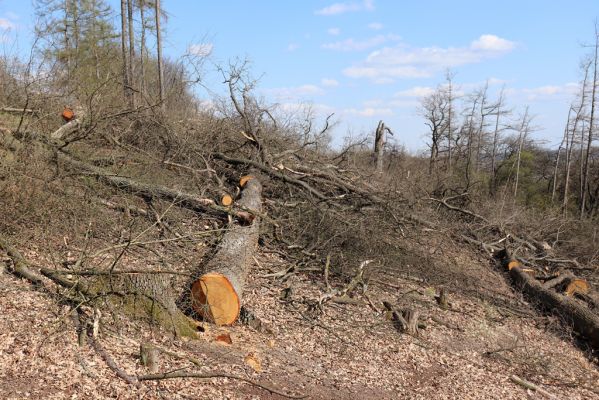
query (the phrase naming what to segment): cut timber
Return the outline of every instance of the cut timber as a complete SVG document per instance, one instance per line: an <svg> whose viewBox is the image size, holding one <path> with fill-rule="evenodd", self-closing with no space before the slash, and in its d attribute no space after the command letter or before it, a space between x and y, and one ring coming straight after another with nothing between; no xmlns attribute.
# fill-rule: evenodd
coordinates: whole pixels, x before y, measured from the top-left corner
<svg viewBox="0 0 599 400"><path fill-rule="evenodd" d="M254 178L254 176L250 175L246 175L241 178L239 182L239 185L242 189L247 183L247 182Z"/></svg>
<svg viewBox="0 0 599 400"><path fill-rule="evenodd" d="M572 326L575 332L588 341L592 348L599 351L599 316L593 313L585 304L581 304L569 297L560 294L551 289L546 288L537 280L528 274L519 266L514 266L509 270L509 274L515 285L519 289L542 308L559 314L564 322ZM501 256L504 265L510 265L513 261L505 251Z"/></svg>
<svg viewBox="0 0 599 400"><path fill-rule="evenodd" d="M78 131L81 126L81 119L75 118L76 119L67 120L69 121L54 132L50 134L50 138L54 140L59 140L67 138L68 136L77 131Z"/></svg>
<svg viewBox="0 0 599 400"><path fill-rule="evenodd" d="M575 294L588 294L590 289L590 285L587 281L583 279L575 278L568 284L564 293L564 294L568 296L572 296Z"/></svg>
<svg viewBox="0 0 599 400"><path fill-rule="evenodd" d="M253 255L258 243L259 229L259 218L254 218L250 221L236 221L232 222L219 245L215 257L208 262L203 275L192 284L191 295L191 303L194 310L204 318L218 325L229 325L235 322L239 315L244 285L249 268L253 260ZM258 179L250 179L244 186L241 198L237 204L245 209L260 212L262 207L261 193L262 187Z"/></svg>
<svg viewBox="0 0 599 400"><path fill-rule="evenodd" d="M69 107L65 107L61 115L64 121L67 122L71 121L75 116L75 115L74 111L70 108Z"/></svg>
<svg viewBox="0 0 599 400"><path fill-rule="evenodd" d="M517 267L521 267L521 265L519 261L515 260L511 260L507 263L507 267L508 271L510 271L514 268Z"/></svg>
<svg viewBox="0 0 599 400"><path fill-rule="evenodd" d="M205 318L219 325L228 325L234 322L237 318L241 306L240 301L240 297L229 279L221 273L211 272L203 275L193 283L191 291L192 300L192 304L196 312L197 312Z"/></svg>
<svg viewBox="0 0 599 400"><path fill-rule="evenodd" d="M233 200L232 196L228 194L224 194L221 199L221 203L222 205L227 207L232 205L233 204Z"/></svg>

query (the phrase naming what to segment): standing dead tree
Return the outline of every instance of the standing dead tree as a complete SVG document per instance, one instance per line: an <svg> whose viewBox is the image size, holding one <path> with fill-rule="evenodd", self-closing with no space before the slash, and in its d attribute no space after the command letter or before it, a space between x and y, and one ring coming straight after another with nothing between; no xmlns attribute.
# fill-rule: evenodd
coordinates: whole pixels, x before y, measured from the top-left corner
<svg viewBox="0 0 599 400"><path fill-rule="evenodd" d="M377 127L375 132L374 155L375 164L377 173L382 174L383 170L384 153L385 137L386 132L393 136L393 132L386 126L382 120L380 120Z"/></svg>

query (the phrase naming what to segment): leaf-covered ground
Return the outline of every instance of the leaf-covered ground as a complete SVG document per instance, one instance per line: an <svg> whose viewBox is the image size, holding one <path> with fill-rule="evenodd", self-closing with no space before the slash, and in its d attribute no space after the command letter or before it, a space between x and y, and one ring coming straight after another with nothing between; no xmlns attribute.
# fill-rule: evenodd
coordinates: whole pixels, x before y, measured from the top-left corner
<svg viewBox="0 0 599 400"><path fill-rule="evenodd" d="M446 242L440 233L422 231L418 237L434 244L427 250L430 263L445 262L446 272L465 282L479 281L478 285L460 294L449 292L450 310L441 310L433 297L437 289L431 282L402 273L376 271L376 266L368 270L369 282L365 296L358 291L354 297L365 304L324 303L322 311L312 306L327 290L320 272L292 274L284 280L274 275L290 266L285 260L266 251L257 255L245 296L246 305L263 324L259 329L240 324L223 329L206 324L196 339L174 339L169 333L143 323L103 316L98 341L120 368L131 376L147 374L139 359L140 342L151 342L168 351L160 354L160 371L220 372L250 379L290 394L307 396L314 399L515 399L544 397L512 382L509 376L516 375L538 385L559 398L578 399L599 398L599 371L571 337L564 337L564 330L555 317L540 315L511 289L501 272L463 246ZM49 294L33 290L29 284L4 270L0 275L0 399L101 399L108 398L131 399L276 399L282 397L254 385L231 378L194 379L190 378L142 382L139 389L121 380L89 345L79 346L69 307L57 305ZM426 325L418 337L399 334L382 311L381 300L419 310ZM421 252L417 242L407 238L404 247ZM232 345L217 341L216 337L225 333L230 334ZM32 261L45 262L37 253L24 252ZM347 282L332 281L333 287L342 288ZM189 362L189 357L199 360L201 367Z"/></svg>

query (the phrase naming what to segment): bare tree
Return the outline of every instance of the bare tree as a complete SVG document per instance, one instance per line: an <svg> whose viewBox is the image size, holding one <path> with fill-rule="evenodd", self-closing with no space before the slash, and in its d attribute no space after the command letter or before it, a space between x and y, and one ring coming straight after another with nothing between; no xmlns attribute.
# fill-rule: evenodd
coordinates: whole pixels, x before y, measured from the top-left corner
<svg viewBox="0 0 599 400"><path fill-rule="evenodd" d="M552 190L551 201L554 202L556 193L557 185L557 180L559 167L560 157L562 150L565 144L566 148L565 150L567 154L568 149L568 145L569 129L572 107L571 106L568 113L567 122L564 129L564 134L561 142L557 150L554 169L552 185Z"/></svg>
<svg viewBox="0 0 599 400"><path fill-rule="evenodd" d="M496 191L497 171L497 150L501 132L500 127L500 118L510 112L504 109L504 104L505 100L504 95L505 87L502 87L499 96L498 100L494 103L495 126L493 134L493 139L491 151L491 171L490 192L493 197Z"/></svg>
<svg viewBox="0 0 599 400"><path fill-rule="evenodd" d="M155 16L157 48L157 56L158 74L159 94L159 98L161 106L163 110L165 109L164 98L164 90L163 67L162 49L161 30L160 23L161 15L161 11L160 0L156 0L155 5Z"/></svg>
<svg viewBox="0 0 599 400"><path fill-rule="evenodd" d="M579 123L584 117L584 110L586 106L586 99L588 75L591 63L591 61L583 62L582 67L584 71L584 78L581 87L580 102L576 111L574 121L569 139L566 143L566 152L565 173L563 194L562 211L565 217L567 214L567 209L569 198L570 175L571 171L572 156L577 128ZM584 127L582 133L584 136Z"/></svg>
<svg viewBox="0 0 599 400"><path fill-rule="evenodd" d="M453 103L455 99L453 89L453 78L455 77L455 73L453 73L448 70L446 73L446 81L447 89L446 87L447 103L448 103L447 110L447 131L446 133L448 145L448 164L447 173L451 175L452 165L452 146L453 134L454 126L452 125L453 109Z"/></svg>
<svg viewBox="0 0 599 400"><path fill-rule="evenodd" d="M595 28L594 58L593 59L593 79L592 86L591 105L589 121L589 128L587 138L587 144L584 159L584 164L582 181L581 194L580 215L580 219L584 218L586 203L586 195L588 191L589 165L589 161L592 143L594 138L594 118L596 99L597 77L597 65L599 53L599 32L597 29L597 22Z"/></svg>
<svg viewBox="0 0 599 400"><path fill-rule="evenodd" d="M514 199L518 198L517 197L520 174L521 158L523 147L524 142L526 138L530 131L530 123L529 108L530 107L526 106L524 114L521 119L518 131L518 147L517 151L516 172L514 188Z"/></svg>
<svg viewBox="0 0 599 400"><path fill-rule="evenodd" d="M130 61L127 52L127 7L126 0L121 0L121 51L123 63L123 85L124 95L128 105L131 108L133 108L132 94L131 89L131 85L129 73L129 63Z"/></svg>
<svg viewBox="0 0 599 400"><path fill-rule="evenodd" d="M447 98L441 89L439 87L435 92L424 98L423 98L420 110L425 119L425 123L429 128L431 132L430 154L429 167L429 174L432 174L433 170L436 169L440 150L439 148L443 133L447 123L447 111L448 107Z"/></svg>
<svg viewBox="0 0 599 400"><path fill-rule="evenodd" d="M141 27L140 38L140 92L143 100L145 92L145 66L144 62L145 48L145 38L146 30L145 17L144 13L146 4L145 5L145 0L139 0L140 23Z"/></svg>
<svg viewBox="0 0 599 400"><path fill-rule="evenodd" d="M133 90L134 82L134 70L135 50L135 46L133 22L133 7L132 0L127 0L127 10L128 28L129 50L128 75L129 73L129 83L132 87L131 88L131 102L134 109L136 102L135 99L135 91Z"/></svg>

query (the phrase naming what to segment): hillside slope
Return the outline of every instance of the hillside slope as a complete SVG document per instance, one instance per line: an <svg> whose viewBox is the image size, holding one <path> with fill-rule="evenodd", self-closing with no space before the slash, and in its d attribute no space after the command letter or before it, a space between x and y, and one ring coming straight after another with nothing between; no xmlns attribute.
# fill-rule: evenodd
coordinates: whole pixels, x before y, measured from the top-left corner
<svg viewBox="0 0 599 400"><path fill-rule="evenodd" d="M8 399L35 398L224 398L239 399L305 396L315 399L371 398L384 399L407 398L522 399L528 391L510 378L514 375L533 383L560 398L579 399L599 398L599 372L590 352L570 334L556 316L538 313L510 284L507 275L479 249L455 237L455 220L437 210L404 199L395 186L384 193L346 167L339 175L311 175L312 192L282 177L285 168L257 172L264 185L264 200L268 207L259 247L253 259L244 297L245 317L229 328L202 322L191 323L198 332L183 338L164 325L130 311L131 304L108 297L91 299L74 286L68 289L49 281L41 289L11 274L14 259L1 252L4 261L0 279L0 397ZM180 296L177 303L190 318L198 318L185 305L189 281L210 257L226 228L223 217L181 208L179 203L108 187L97 174L68 165L57 147L50 148L32 134L14 137L10 129L3 133L2 197L0 204L5 217L1 232L33 267L76 274L84 267L94 272L135 271L130 274L174 271L167 284ZM219 179L200 177L201 159L182 167L164 163L158 155L99 139L70 145L68 154L119 176L195 194L199 198L217 198L223 189L233 193L235 181L253 167L211 158L218 150L193 153L210 161ZM157 371L214 374L222 377L149 380L132 384L126 379L149 374L139 355L142 342L160 346ZM383 302L419 311L423 325L417 337L398 332L384 311ZM350 300L336 303L330 294L348 287L359 264L373 260L364 270L364 282L349 292ZM423 214L436 225L436 230L399 217L399 212ZM301 166L328 171L327 163L309 157ZM434 297L443 287L451 306L442 309ZM378 209L374 199L384 195L390 201L386 208ZM240 143L222 141L229 153ZM327 201L314 200L314 193L326 193ZM290 172L301 167L284 158ZM77 282L100 284L87 276ZM90 337L86 337L82 323L90 325Z"/></svg>

